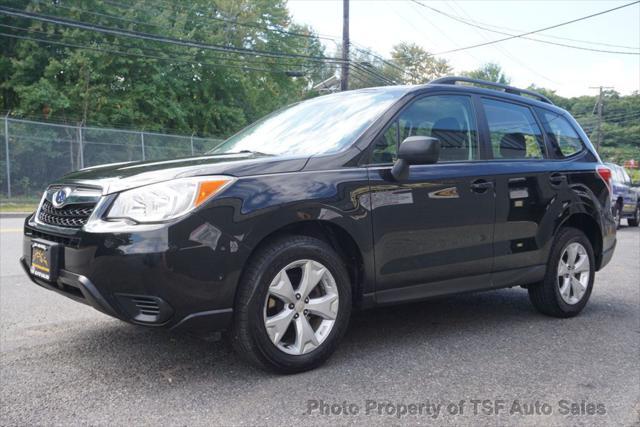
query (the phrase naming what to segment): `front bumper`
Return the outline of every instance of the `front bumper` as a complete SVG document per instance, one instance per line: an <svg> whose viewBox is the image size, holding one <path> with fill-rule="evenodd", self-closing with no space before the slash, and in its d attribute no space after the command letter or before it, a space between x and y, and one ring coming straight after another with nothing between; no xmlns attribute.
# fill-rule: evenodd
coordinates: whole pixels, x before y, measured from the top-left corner
<svg viewBox="0 0 640 427"><path fill-rule="evenodd" d="M172 329L219 331L229 328L233 314L233 301L243 258L231 252L233 238L218 230L217 239L211 239L213 225L204 222L196 215L175 224L159 226L139 232L115 233L89 233L79 229L73 236L56 234L26 219L21 261L20 262L27 275L35 284L92 307L106 314L134 324ZM59 275L54 284L33 276L28 272L31 261L31 241L36 238L63 244ZM204 226L209 233L202 232Z"/></svg>

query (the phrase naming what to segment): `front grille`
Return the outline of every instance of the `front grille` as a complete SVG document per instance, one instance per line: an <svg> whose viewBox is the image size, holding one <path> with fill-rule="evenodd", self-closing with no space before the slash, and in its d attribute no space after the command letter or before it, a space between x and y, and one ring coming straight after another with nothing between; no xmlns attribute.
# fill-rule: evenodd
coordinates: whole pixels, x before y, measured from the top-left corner
<svg viewBox="0 0 640 427"><path fill-rule="evenodd" d="M62 227L77 228L81 227L86 224L88 219L93 211L96 203L84 204L76 204L55 208L52 203L45 199L40 208L38 215L38 220L46 224Z"/></svg>

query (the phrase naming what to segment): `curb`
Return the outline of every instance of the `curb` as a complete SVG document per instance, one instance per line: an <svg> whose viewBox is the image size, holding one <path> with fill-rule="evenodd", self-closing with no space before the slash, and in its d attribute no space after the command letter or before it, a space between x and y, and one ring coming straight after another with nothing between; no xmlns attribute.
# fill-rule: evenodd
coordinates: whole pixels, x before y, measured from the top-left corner
<svg viewBox="0 0 640 427"><path fill-rule="evenodd" d="M31 214L31 212L0 212L0 218L25 218Z"/></svg>

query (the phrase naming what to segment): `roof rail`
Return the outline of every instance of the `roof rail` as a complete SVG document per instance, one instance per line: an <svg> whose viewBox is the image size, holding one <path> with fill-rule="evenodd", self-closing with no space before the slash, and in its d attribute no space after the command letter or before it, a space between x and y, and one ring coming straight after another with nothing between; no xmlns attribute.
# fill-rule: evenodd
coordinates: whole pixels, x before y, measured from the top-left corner
<svg viewBox="0 0 640 427"><path fill-rule="evenodd" d="M454 85L459 82L487 86L494 88L502 89L504 92L521 96L528 95L546 103L553 105L553 103L550 99L539 93L525 89L521 89L511 86L499 83L465 77L460 77L452 76L450 77L445 77L436 79L430 82L430 84L449 84Z"/></svg>

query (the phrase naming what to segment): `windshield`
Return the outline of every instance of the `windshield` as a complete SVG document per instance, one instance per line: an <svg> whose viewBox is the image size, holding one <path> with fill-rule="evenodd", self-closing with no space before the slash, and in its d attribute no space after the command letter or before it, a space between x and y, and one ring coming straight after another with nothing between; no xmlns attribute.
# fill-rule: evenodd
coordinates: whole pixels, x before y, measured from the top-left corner
<svg viewBox="0 0 640 427"><path fill-rule="evenodd" d="M278 110L246 128L228 139L209 153L256 152L271 155L310 155L335 152L348 146L388 108L406 92L401 88L390 90L368 90L349 92L343 92L315 98Z"/></svg>

